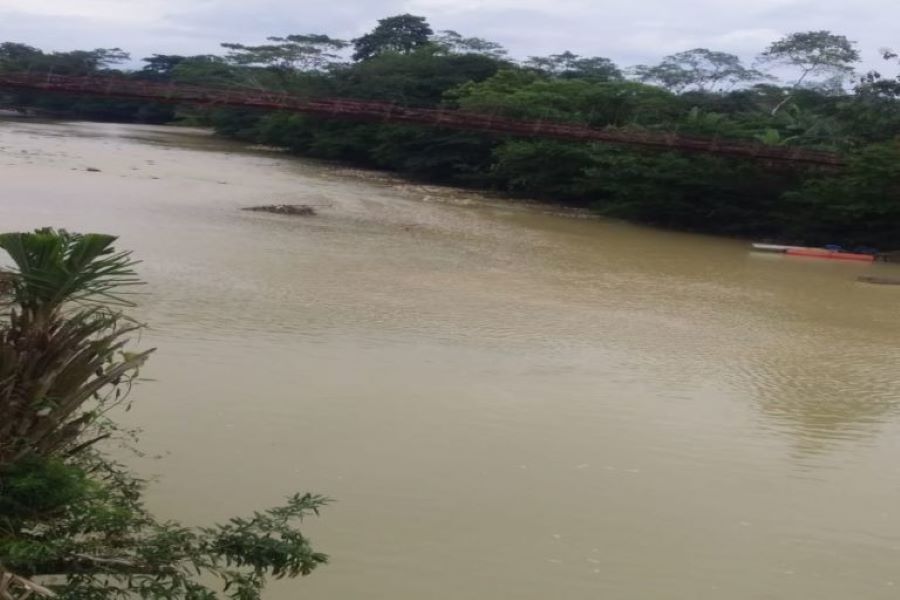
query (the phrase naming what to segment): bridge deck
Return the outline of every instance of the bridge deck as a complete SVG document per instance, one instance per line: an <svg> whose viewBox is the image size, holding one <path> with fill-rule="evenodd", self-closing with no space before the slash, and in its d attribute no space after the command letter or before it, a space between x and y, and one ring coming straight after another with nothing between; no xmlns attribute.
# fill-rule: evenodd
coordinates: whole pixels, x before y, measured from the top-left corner
<svg viewBox="0 0 900 600"><path fill-rule="evenodd" d="M650 149L712 154L799 165L838 167L845 165L842 157L835 153L788 147L771 146L760 143L729 139L693 137L670 134L592 128L584 125L542 120L522 120L448 109L410 108L391 103L333 98L306 98L283 92L209 87L182 84L153 82L119 77L72 77L40 74L8 73L0 75L0 88L23 89L105 96L163 102L265 109L311 114L333 118L357 119L414 124L527 137L540 137L574 141L596 142Z"/></svg>

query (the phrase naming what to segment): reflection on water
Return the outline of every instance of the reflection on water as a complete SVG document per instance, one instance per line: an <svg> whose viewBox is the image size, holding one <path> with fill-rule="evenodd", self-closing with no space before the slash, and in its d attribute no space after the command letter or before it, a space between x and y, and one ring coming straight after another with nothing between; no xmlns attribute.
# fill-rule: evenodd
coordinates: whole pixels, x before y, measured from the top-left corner
<svg viewBox="0 0 900 600"><path fill-rule="evenodd" d="M153 325L143 342L159 346L130 418L144 428L147 450L169 455L139 468L162 475L152 500L161 513L203 523L276 501L293 490L314 490L340 499L310 531L335 563L305 582L279 582L270 597L490 598L894 598L900 557L900 522L895 509L898 484L898 289L856 285L857 274L893 268L749 254L743 242L649 230L600 220L571 218L446 190L407 185L227 143L192 129L15 121L0 124L1 216L4 230L50 225L115 233L145 261L140 270L149 282L138 315ZM238 210L268 202L324 205L315 219L293 219Z"/></svg>
<svg viewBox="0 0 900 600"><path fill-rule="evenodd" d="M814 346L799 360L774 353L761 358L753 365L757 372L746 374L758 395L760 408L775 421L797 438L797 449L803 452L815 452L828 449L835 441L843 439L853 440L876 434L885 420L892 417L898 403L898 391L896 379L882 367L884 363L898 358L888 345L880 350L887 354L879 356L873 355L878 349L864 343L860 345L846 344L840 347L822 348Z"/></svg>

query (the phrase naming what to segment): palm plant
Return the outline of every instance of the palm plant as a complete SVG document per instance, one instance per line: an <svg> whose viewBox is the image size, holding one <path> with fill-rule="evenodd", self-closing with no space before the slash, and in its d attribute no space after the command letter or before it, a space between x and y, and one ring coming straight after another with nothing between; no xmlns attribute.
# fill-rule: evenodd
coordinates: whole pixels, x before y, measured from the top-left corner
<svg viewBox="0 0 900 600"><path fill-rule="evenodd" d="M142 327L114 307L129 304L122 294L122 288L141 284L133 269L136 263L128 253L113 250L114 236L96 234L77 234L47 228L28 233L0 233L0 247L11 257L14 266L3 272L0 303L5 310L0 325L0 469L29 456L73 455L110 435L104 428L103 414L126 398L130 383L152 350L134 354L124 351L129 336Z"/></svg>
<svg viewBox="0 0 900 600"><path fill-rule="evenodd" d="M296 523L318 512L329 500L316 494L292 495L285 504L210 527L186 527L175 521L159 521L146 509L143 499L144 482L92 446L118 429L105 413L124 401L133 379L151 351L135 354L124 351L128 338L142 327L122 314L120 306L130 304L123 295L125 287L139 284L130 254L112 250L116 237L42 229L31 233L0 234L0 245L15 265L0 277L0 326L0 600L22 600L55 593L64 600L140 598L195 600L221 597L205 582L218 580L226 596L235 600L259 600L267 578L302 577L328 561L328 556L315 551ZM52 576L44 588L34 582Z"/></svg>

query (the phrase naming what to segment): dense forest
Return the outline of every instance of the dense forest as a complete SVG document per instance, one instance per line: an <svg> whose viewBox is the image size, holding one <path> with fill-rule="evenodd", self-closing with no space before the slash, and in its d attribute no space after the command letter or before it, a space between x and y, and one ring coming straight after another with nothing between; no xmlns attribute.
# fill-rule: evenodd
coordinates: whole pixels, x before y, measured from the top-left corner
<svg viewBox="0 0 900 600"><path fill-rule="evenodd" d="M657 64L623 67L606 58L576 55L569 52L514 61L499 44L449 31L434 31L423 17L401 15L382 19L372 31L349 42L318 33L272 37L257 46L223 42L221 55L188 56L157 54L143 59L142 69L123 69L131 58L119 48L50 53L19 43L0 43L0 71L47 72L66 75L108 75L157 81L278 90L311 97L324 96L387 101L407 106L451 108L503 116L582 123L601 128L742 139L773 145L837 151L847 157L846 168L779 167L746 159L635 150L607 145L518 138L383 123L330 120L305 115L230 109L204 110L108 99L0 90L0 106L29 107L39 113L78 118L155 123L183 121L213 126L220 134L254 143L284 147L297 154L393 171L422 180L496 191L590 209L612 217L673 228L810 244L832 243L896 250L900 241L900 76L857 71L861 56L854 41L828 31L798 32L771 43L750 66L733 54L699 47L665 57ZM885 71L899 71L897 54L883 50Z"/></svg>

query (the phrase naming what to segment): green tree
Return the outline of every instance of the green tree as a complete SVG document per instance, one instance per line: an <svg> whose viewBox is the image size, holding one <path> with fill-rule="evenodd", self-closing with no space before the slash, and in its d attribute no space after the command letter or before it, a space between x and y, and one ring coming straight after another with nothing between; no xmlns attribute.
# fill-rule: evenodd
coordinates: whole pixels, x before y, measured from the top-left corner
<svg viewBox="0 0 900 600"><path fill-rule="evenodd" d="M662 89L634 82L601 82L578 79L546 79L535 73L524 70L502 70L494 76L482 82L465 84L449 93L448 97L464 110L527 119L547 119L579 122L597 126L649 126L667 122L677 118L683 107L679 98Z"/></svg>
<svg viewBox="0 0 900 600"><path fill-rule="evenodd" d="M28 455L46 457L76 453L105 438L105 422L100 416L107 411L107 404L118 405L119 384L127 384L150 353L123 354L124 340L138 328L108 306L124 304L122 297L113 294L119 289L137 284L130 254L112 252L113 237L97 235L81 236L43 229L32 234L0 234L0 245L19 269L4 278L4 306L8 321L0 332L0 413L0 468L17 462ZM105 299L108 305L89 306L67 313L63 309L71 303L80 303L93 298Z"/></svg>
<svg viewBox="0 0 900 600"><path fill-rule="evenodd" d="M34 47L21 43L5 42L0 45L0 71L20 71L27 70L42 63L45 57L44 52Z"/></svg>
<svg viewBox="0 0 900 600"><path fill-rule="evenodd" d="M588 145L538 140L510 140L498 146L494 152L495 160L491 175L495 182L507 191L527 195L536 195L559 202L564 201L583 205L587 203L582 193L587 171L594 165L591 149Z"/></svg>
<svg viewBox="0 0 900 600"><path fill-rule="evenodd" d="M576 79L589 79L599 81L622 80L622 71L610 59L602 57L582 57L569 51L564 51L563 53L541 57L532 56L523 64L527 68L532 69L549 77Z"/></svg>
<svg viewBox="0 0 900 600"><path fill-rule="evenodd" d="M579 57L569 65L568 69L561 73L561 78L568 78L587 79L595 81L620 81L624 78L621 69L610 59L603 57Z"/></svg>
<svg viewBox="0 0 900 600"><path fill-rule="evenodd" d="M339 52L348 46L347 42L321 34L307 34L267 38L272 44L252 46L234 43L222 43L221 46L229 50L227 59L234 64L245 66L268 66L286 70L317 71L324 69L340 60Z"/></svg>
<svg viewBox="0 0 900 600"><path fill-rule="evenodd" d="M763 62L795 68L800 72L791 87L796 89L806 82L809 77L818 75L843 76L849 75L853 70L853 65L860 60L860 55L853 42L843 36L825 30L793 33L773 43L759 56Z"/></svg>
<svg viewBox="0 0 900 600"><path fill-rule="evenodd" d="M55 52L47 56L46 62L47 70L57 74L74 75L89 75L110 70L113 67L130 59L130 54L118 48L105 49L102 48L88 51L76 50L65 52Z"/></svg>
<svg viewBox="0 0 900 600"><path fill-rule="evenodd" d="M853 65L861 59L854 42L843 36L825 30L793 33L773 43L759 56L761 62L795 68L799 73L791 86L792 91L797 90L806 83L811 76L825 76L831 79L837 78L842 80L853 72ZM793 98L793 93L789 93L771 110L774 116L779 110Z"/></svg>
<svg viewBox="0 0 900 600"><path fill-rule="evenodd" d="M893 141L869 145L851 154L848 167L843 171L827 177L817 176L807 178L803 186L784 195L785 208L797 216L792 233L796 237L819 243L837 240L846 245L865 245L894 244L886 249L894 250L900 236L900 143Z"/></svg>
<svg viewBox="0 0 900 600"><path fill-rule="evenodd" d="M641 65L634 69L639 79L646 82L653 82L673 91L680 92L691 89L703 92L718 91L743 83L761 80L765 77L761 72L744 66L737 55L701 48L697 48L665 57L662 62L654 66Z"/></svg>
<svg viewBox="0 0 900 600"><path fill-rule="evenodd" d="M337 95L376 100L387 100L403 104L434 106L441 102L446 92L464 83L482 81L494 75L502 63L488 56L477 54L445 54L433 45L428 45L408 54L387 53L353 65L334 74L332 81L334 91Z"/></svg>
<svg viewBox="0 0 900 600"><path fill-rule="evenodd" d="M198 55L187 57L178 63L171 71L171 77L174 81L179 82L220 87L229 86L241 81L241 73L223 58L215 55Z"/></svg>
<svg viewBox="0 0 900 600"><path fill-rule="evenodd" d="M376 56L386 53L394 53L409 54L415 50L431 43L430 38L434 33L424 17L416 16L409 14L404 14L379 20L378 24L374 30L352 41L354 48L353 59L357 61L368 60Z"/></svg>
<svg viewBox="0 0 900 600"><path fill-rule="evenodd" d="M884 142L900 135L900 76L896 75L891 76L882 74L881 70L871 70L862 76L856 84L853 96L845 99L837 108L838 118L854 135L858 145L868 141ZM897 54L885 48L882 53L884 59L892 64L897 60Z"/></svg>
<svg viewBox="0 0 900 600"><path fill-rule="evenodd" d="M871 70L862 76L859 80L855 88L855 92L859 95L863 96L889 98L900 98L900 74L890 77L886 77L878 70ZM897 53L889 49L882 49L881 52L883 59L890 62L895 62L898 57Z"/></svg>
<svg viewBox="0 0 900 600"><path fill-rule="evenodd" d="M491 57L497 59L504 59L508 53L500 44L482 38L474 37L465 37L455 31L449 30L445 30L439 32L431 38L432 43L438 46L448 53L455 54L479 54Z"/></svg>
<svg viewBox="0 0 900 600"><path fill-rule="evenodd" d="M154 54L150 57L141 60L147 64L139 71L137 75L142 78L160 80L170 80L176 68L188 58L180 55L172 55Z"/></svg>
<svg viewBox="0 0 900 600"><path fill-rule="evenodd" d="M91 50L77 50L62 52L46 53L38 49L19 43L6 42L0 45L0 69L13 71L26 70L37 72L50 72L63 75L90 75L105 71L130 59L130 55L119 48L102 48Z"/></svg>
<svg viewBox="0 0 900 600"><path fill-rule="evenodd" d="M547 56L532 56L527 59L524 64L525 67L550 76L556 76L570 69L579 56L567 50L561 53Z"/></svg>
<svg viewBox="0 0 900 600"><path fill-rule="evenodd" d="M4 272L0 298L4 310L0 319L0 572L11 571L26 577L58 576L48 583L63 599L80 600L131 597L174 599L209 599L217 597L208 580L215 577L228 597L240 600L258 599L267 577L294 577L308 574L328 558L314 550L295 525L304 517L316 514L328 499L311 495L293 495L284 505L211 527L192 528L156 520L143 505L144 483L96 449L101 440L125 435L110 417L111 411L127 405L128 392L140 368L152 351L132 352L127 344L141 327L123 313L129 287L139 284L130 254L113 249L114 237L97 234L82 235L45 229L30 233L0 234L0 245L16 268Z"/></svg>

